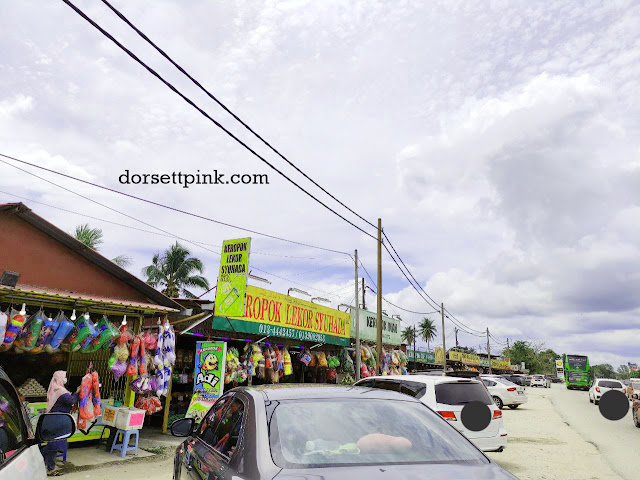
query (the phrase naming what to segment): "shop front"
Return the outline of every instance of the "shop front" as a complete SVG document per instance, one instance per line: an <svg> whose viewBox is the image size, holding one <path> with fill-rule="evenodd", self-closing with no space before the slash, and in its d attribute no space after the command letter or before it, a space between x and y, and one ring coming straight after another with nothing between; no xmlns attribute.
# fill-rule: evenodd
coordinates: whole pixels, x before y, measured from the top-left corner
<svg viewBox="0 0 640 480"><path fill-rule="evenodd" d="M99 438L103 430L102 414L96 414L114 405L135 406L137 399L130 383L142 374L149 363L138 346L136 357L130 354L135 338L153 337L151 330L144 333L141 329L145 317L161 318L177 310L179 305L34 213L21 203L0 205L0 270L2 277L0 284L0 364L17 387L35 423L39 414L46 409L46 392L54 372L60 370L67 371L67 389L73 393L80 386L82 403L78 415L80 430L69 441L78 441ZM120 358L114 354L120 339L122 343ZM122 366L120 375L116 375L112 367L117 364Z"/></svg>

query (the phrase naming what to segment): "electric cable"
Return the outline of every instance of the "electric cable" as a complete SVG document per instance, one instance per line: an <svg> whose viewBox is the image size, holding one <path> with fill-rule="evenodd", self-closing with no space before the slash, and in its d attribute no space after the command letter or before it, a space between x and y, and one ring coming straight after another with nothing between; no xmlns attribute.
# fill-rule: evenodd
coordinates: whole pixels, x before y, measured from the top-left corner
<svg viewBox="0 0 640 480"><path fill-rule="evenodd" d="M327 248L317 246L284 238L231 224L173 207L157 202L123 192L92 182L28 162L16 158L5 154L0 153L0 156L52 173L114 193L180 213L221 225L277 240L298 245L350 256L349 253ZM0 159L1 162L30 174L35 175L5 161ZM71 192L76 193L64 187L59 187ZM86 199L93 200L78 194ZM129 216L121 212L117 212L127 216ZM110 209L112 207L104 207ZM131 216L130 218L137 220ZM148 225L157 228L149 224Z"/></svg>
<svg viewBox="0 0 640 480"><path fill-rule="evenodd" d="M173 59L136 26L123 14L110 3L106 0L101 1L110 9L124 22L130 27L142 38L201 90L250 132L275 153L303 176L335 201L372 227L377 228L374 224L353 210L329 192L310 177L255 131L237 115L232 111Z"/></svg>
<svg viewBox="0 0 640 480"><path fill-rule="evenodd" d="M221 124L212 117L204 110L187 97L152 68L135 55L135 54L89 17L69 0L61 0L66 4L101 33L115 44L128 55L180 97L223 131L252 154L304 193L328 210L358 230L371 238L375 239L377 238L349 220L306 190L258 153Z"/></svg>

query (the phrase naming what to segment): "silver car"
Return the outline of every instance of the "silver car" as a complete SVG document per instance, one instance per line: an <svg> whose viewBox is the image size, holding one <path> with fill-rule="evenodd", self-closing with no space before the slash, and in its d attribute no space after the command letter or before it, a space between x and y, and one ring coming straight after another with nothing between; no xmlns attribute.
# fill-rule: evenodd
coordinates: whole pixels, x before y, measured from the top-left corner
<svg viewBox="0 0 640 480"><path fill-rule="evenodd" d="M517 479L494 463L445 420L418 400L402 393L374 388L319 385L318 386L279 385L234 389L220 398L198 426L192 418L178 420L171 425L173 435L188 437L177 449L174 465L174 480L251 479L287 480L382 479L388 480L448 478L499 480Z"/></svg>

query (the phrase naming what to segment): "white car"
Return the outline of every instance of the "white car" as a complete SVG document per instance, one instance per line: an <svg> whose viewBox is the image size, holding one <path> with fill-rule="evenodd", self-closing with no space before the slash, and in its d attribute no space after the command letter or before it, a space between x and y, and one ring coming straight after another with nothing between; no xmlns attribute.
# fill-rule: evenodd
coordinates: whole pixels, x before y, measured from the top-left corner
<svg viewBox="0 0 640 480"><path fill-rule="evenodd" d="M589 390L589 401L593 404L598 405L600 399L604 393L610 390L618 390L626 395L626 390L624 386L620 381L613 379L596 379L593 384Z"/></svg>
<svg viewBox="0 0 640 480"><path fill-rule="evenodd" d="M479 379L465 378L437 375L408 375L375 376L360 380L354 385L398 391L408 394L418 399L427 406L438 413L479 448L483 451L502 451L507 445L507 432L503 424L502 412L494 403L487 389ZM469 430L462 424L461 413L464 405L473 401L479 401L488 406L491 413L491 419L489 425L483 430L477 432Z"/></svg>
<svg viewBox="0 0 640 480"><path fill-rule="evenodd" d="M543 375L533 375L531 381L531 387L537 386L536 387L550 388L551 386L551 381Z"/></svg>
<svg viewBox="0 0 640 480"><path fill-rule="evenodd" d="M501 409L505 406L515 409L519 406L529 401L524 388L504 378L494 375L481 375L481 379L487 388L496 406Z"/></svg>

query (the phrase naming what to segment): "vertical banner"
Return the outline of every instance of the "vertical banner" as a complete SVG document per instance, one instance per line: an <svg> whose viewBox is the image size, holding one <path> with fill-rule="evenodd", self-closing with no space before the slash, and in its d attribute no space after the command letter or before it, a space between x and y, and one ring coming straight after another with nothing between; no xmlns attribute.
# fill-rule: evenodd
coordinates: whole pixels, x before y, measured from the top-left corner
<svg viewBox="0 0 640 480"><path fill-rule="evenodd" d="M192 398L185 416L194 418L200 422L218 398L222 395L224 386L224 376L226 368L226 342L197 342L196 349L194 372L194 386Z"/></svg>
<svg viewBox="0 0 640 480"><path fill-rule="evenodd" d="M240 317L244 316L244 303L248 273L250 246L250 238L241 238L243 239L226 240L223 242L215 304L215 316Z"/></svg>

